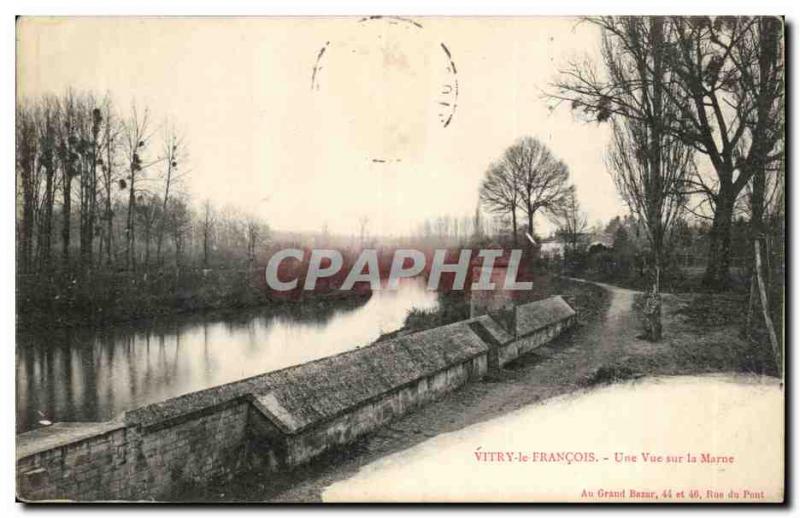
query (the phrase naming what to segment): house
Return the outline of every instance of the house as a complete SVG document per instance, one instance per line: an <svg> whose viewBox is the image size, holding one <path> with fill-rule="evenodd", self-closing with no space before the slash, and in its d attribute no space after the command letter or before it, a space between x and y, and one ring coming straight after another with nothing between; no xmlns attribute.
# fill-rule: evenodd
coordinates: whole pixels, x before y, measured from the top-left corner
<svg viewBox="0 0 800 518"><path fill-rule="evenodd" d="M549 238L540 242L540 255L544 258L548 258L563 257L564 251L564 243L556 238Z"/></svg>
<svg viewBox="0 0 800 518"><path fill-rule="evenodd" d="M602 232L594 233L586 232L584 233L579 233L576 237L577 248L582 251L609 250L613 248L614 239L612 235ZM565 242L557 237L550 237L540 242L540 255L544 258L555 258L564 256Z"/></svg>

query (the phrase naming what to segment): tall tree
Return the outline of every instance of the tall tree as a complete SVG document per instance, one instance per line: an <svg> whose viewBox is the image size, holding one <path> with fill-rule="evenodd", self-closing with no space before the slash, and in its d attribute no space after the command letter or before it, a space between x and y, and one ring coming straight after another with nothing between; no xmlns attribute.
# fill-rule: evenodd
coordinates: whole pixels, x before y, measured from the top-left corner
<svg viewBox="0 0 800 518"><path fill-rule="evenodd" d="M266 238L269 231L266 225L262 223L259 219L252 215L246 215L245 218L246 226L247 250L248 266L251 270L255 268L257 256L257 248Z"/></svg>
<svg viewBox="0 0 800 518"><path fill-rule="evenodd" d="M213 233L216 221L216 215L210 200L206 200L203 205L202 219L200 223L201 227L202 243L202 260L203 268L208 268L210 263L210 252L211 242L213 238Z"/></svg>
<svg viewBox="0 0 800 518"><path fill-rule="evenodd" d="M479 196L482 204L486 207L488 211L503 216L510 216L512 227L512 244L517 245L517 214L521 201L521 193L518 176L503 162L496 162L490 166L480 187Z"/></svg>
<svg viewBox="0 0 800 518"><path fill-rule="evenodd" d="M628 104L637 106L642 118L613 117L613 142L607 158L618 190L647 233L653 270L652 289L645 308L648 323L647 335L650 340L661 340L660 295L661 274L667 236L683 205L682 187L688 174L693 168L693 156L690 148L675 136L664 130L664 123L670 120L677 108L665 95L672 87L670 74L665 65L664 19L657 16L644 20L627 20L626 26L619 28L629 40L641 41L646 53L632 53L619 46L607 47L603 58L610 75L621 79L620 84L636 84L637 88L630 88L624 98Z"/></svg>
<svg viewBox="0 0 800 518"><path fill-rule="evenodd" d="M126 148L125 149L128 168L128 180L127 184L128 194L128 207L126 223L126 264L129 269L135 270L136 266L135 236L138 193L137 180L144 170L156 162L145 162L143 155L145 148L150 137L150 126L149 113L147 109L140 111L134 104L130 116L125 125Z"/></svg>
<svg viewBox="0 0 800 518"><path fill-rule="evenodd" d="M85 270L91 268L95 230L97 198L97 173L98 165L102 164L101 151L101 133L103 122L102 110L97 106L93 96L88 95L83 98L80 108L79 119L81 123L80 146L81 162L80 185L80 258L81 267Z"/></svg>
<svg viewBox="0 0 800 518"><path fill-rule="evenodd" d="M530 137L523 137L507 149L504 155L504 161L510 171L515 177L515 182L519 191L519 205L527 217L528 231L533 235L534 215L540 211L555 213L565 202L570 193L568 168L563 162L555 158L546 146L537 139Z"/></svg>
<svg viewBox="0 0 800 518"><path fill-rule="evenodd" d="M30 273L32 269L34 238L35 212L37 204L38 181L37 166L38 143L35 110L30 104L17 107L16 116L16 168L18 181L21 185L22 197L22 218L18 233L20 270L25 273Z"/></svg>
<svg viewBox="0 0 800 518"><path fill-rule="evenodd" d="M167 220L169 224L169 229L173 242L175 253L175 269L179 272L183 264L183 256L188 235L190 230L192 215L186 201L180 198L173 197L170 201L167 207L168 215Z"/></svg>
<svg viewBox="0 0 800 518"><path fill-rule="evenodd" d="M670 77L662 94L676 109L674 115L662 122L662 129L709 158L713 173L708 179L699 173L687 182L692 186L686 193L703 195L713 211L705 284L718 287L726 284L730 266L730 249L733 212L737 198L759 165L772 163L780 157L774 147L784 129L772 123L783 108L783 60L775 60L761 73L758 56L763 43L762 31L778 39L782 30L781 20L746 17L672 17L663 20L663 70ZM641 83L627 83L620 77L599 75L588 63L573 63L562 74L555 97L572 101L572 107L600 121L607 121L614 115L646 122L647 116L638 105L629 103L629 90L645 88ZM649 53L648 42L626 29L634 23L650 23L645 18L603 17L590 20L601 28L604 55L618 49L635 57ZM765 86L756 90L748 86L749 76L762 78ZM652 63L645 72L653 73Z"/></svg>
<svg viewBox="0 0 800 518"><path fill-rule="evenodd" d="M114 228L113 193L117 187L122 188L125 181L117 177L117 156L121 130L118 120L113 113L111 100L107 98L104 104L105 119L103 141L103 159L100 165L102 189L103 207L102 217L105 227L101 245L100 256L105 250L105 263L108 268L114 263Z"/></svg>
<svg viewBox="0 0 800 518"><path fill-rule="evenodd" d="M483 238L484 234L484 227L480 208L480 204L476 204L472 225L473 227L473 232L472 236L473 240L479 240Z"/></svg>
<svg viewBox="0 0 800 518"><path fill-rule="evenodd" d="M770 282L768 226L764 222L769 215L771 205L780 214L783 210L783 201L781 197L785 172L784 96L782 80L782 43L781 39L782 29L779 19L763 17L758 19L754 28L758 44L751 49L756 66L743 68L742 79L756 107L749 123L752 135L761 135L762 140L750 145L764 147L759 153L752 154L757 158L748 166L752 168L752 179L749 187L750 231L753 251L750 298L747 326L751 331L752 313L756 307L761 307L772 350L780 373L781 369L778 339L774 324L770 316ZM773 163L769 160L770 145L774 147L779 160ZM778 99L776 113L770 103L774 97ZM772 128L771 133L763 128ZM762 262L762 251L766 259Z"/></svg>
<svg viewBox="0 0 800 518"><path fill-rule="evenodd" d="M161 263L162 246L166 223L167 207L171 195L180 176L178 172L179 165L185 158L183 139L172 125L165 126L162 144L163 147L162 152L164 166L163 179L164 183L161 214L158 221L156 229L157 234L156 239L156 261L159 265Z"/></svg>
<svg viewBox="0 0 800 518"><path fill-rule="evenodd" d="M563 203L551 215L551 219L558 225L557 234L564 246L565 255L564 258L566 260L568 256L574 257L579 251L583 234L588 230L588 218L580 208L574 188L573 187Z"/></svg>
<svg viewBox="0 0 800 518"><path fill-rule="evenodd" d="M78 108L75 94L70 90L66 95L63 102L62 121L59 138L59 160L62 170L61 178L62 210L62 230L61 234L62 248L62 267L66 269L70 268L70 258L72 203L72 181L80 172L80 156L79 152L81 145L78 133Z"/></svg>
<svg viewBox="0 0 800 518"><path fill-rule="evenodd" d="M689 98L690 102L677 103L682 109L676 124L678 132L692 137L692 145L708 156L716 174L710 182L699 175L693 184L714 204L714 217L710 237L709 261L705 278L706 284L720 286L726 284L730 265L731 228L736 200L752 177L781 158L783 152L775 147L783 134L782 113L784 108L783 93L783 63L781 49L783 25L780 19L759 17L673 18L670 25L675 43L670 55L682 89L675 99Z"/></svg>
<svg viewBox="0 0 800 518"><path fill-rule="evenodd" d="M38 228L38 245L39 267L40 271L49 271L51 267L52 233L53 212L57 179L57 129L59 122L59 103L57 98L47 96L41 100L41 119L39 127L40 156L39 161L44 174L44 188L41 213Z"/></svg>

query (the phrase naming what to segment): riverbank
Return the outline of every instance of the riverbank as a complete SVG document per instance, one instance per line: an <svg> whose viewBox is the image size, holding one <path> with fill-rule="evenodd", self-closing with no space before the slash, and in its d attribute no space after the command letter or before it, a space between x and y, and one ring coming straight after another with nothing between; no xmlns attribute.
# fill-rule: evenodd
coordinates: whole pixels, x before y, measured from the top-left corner
<svg viewBox="0 0 800 518"><path fill-rule="evenodd" d="M18 329L16 340L16 398L17 431L28 430L41 420L94 422L110 419L122 412L180 395L330 356L370 344L384 332L402 327L407 312L413 307L430 307L436 304L435 294L426 290L419 282L406 282L394 291L375 291L368 298L301 304L288 303L280 306L217 310L95 328Z"/></svg>
<svg viewBox="0 0 800 518"><path fill-rule="evenodd" d="M259 272L251 270L193 270L180 271L124 272L97 272L88 277L74 276L16 276L16 310L18 330L93 327L153 320L162 317L207 312L222 312L250 308L264 307L306 313L325 312L331 308L363 304L372 295L368 289L345 291L334 290L309 292L299 291L296 296L277 299L269 298L260 286Z"/></svg>
<svg viewBox="0 0 800 518"><path fill-rule="evenodd" d="M311 464L285 474L252 473L221 487L207 489L204 493L184 496L190 500L304 502L320 502L325 489L335 482L351 477L364 465L391 454L405 450L432 437L461 429L558 396L609 383L657 375L666 376L715 372L758 373L757 364L741 361L752 356L752 346L742 340L731 326L722 326L708 332L683 315L686 308L680 297L664 297L664 342L654 344L636 338L641 332L638 316L633 310L635 292L605 285L601 286L562 279L552 279L552 288L560 287L582 311L577 328L507 366L500 374L466 386L451 395L399 420L346 448L329 454Z"/></svg>

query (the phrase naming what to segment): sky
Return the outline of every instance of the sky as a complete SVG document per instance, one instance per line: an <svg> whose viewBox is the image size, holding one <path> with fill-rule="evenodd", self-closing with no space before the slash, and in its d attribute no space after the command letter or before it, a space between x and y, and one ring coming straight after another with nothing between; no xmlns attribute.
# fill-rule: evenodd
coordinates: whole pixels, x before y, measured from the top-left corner
<svg viewBox="0 0 800 518"><path fill-rule="evenodd" d="M411 20L307 17L185 18L152 17L148 18L22 18L18 23L17 87L20 97L62 92L69 88L110 94L120 109L146 105L156 120L168 120L180 130L189 148L189 174L183 188L198 203L209 198L216 207L234 206L262 217L278 230L358 233L359 221L366 217L370 234L404 235L415 229L424 219L442 215L465 216L474 214L480 182L489 164L520 136L540 138L569 168L581 205L592 223L626 213L602 158L611 134L607 126L577 120L565 104L551 111L546 92L570 59L599 59L599 31L590 25L566 18L422 17ZM545 217L537 217L536 229L541 235L553 228Z"/></svg>

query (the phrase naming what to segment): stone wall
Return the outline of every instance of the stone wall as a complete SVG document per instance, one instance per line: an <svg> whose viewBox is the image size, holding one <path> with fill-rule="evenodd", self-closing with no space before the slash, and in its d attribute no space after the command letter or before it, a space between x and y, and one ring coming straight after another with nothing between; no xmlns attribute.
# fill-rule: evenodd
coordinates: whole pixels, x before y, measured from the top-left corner
<svg viewBox="0 0 800 518"><path fill-rule="evenodd" d="M512 345L517 348L516 354L520 356L529 353L534 349L551 341L566 329L574 325L577 320L577 313L559 296L554 296L549 298L515 307L515 341Z"/></svg>
<svg viewBox="0 0 800 518"><path fill-rule="evenodd" d="M345 444L469 382L484 377L492 362L495 369L547 342L575 323L575 312L559 297L517 307L515 333L511 334L487 315L371 346L315 362L242 380L129 411L120 420L104 423L60 423L17 435L17 496L24 501L59 500L171 500L188 489L230 479L237 474L253 468L290 469L334 447ZM327 381L342 389L340 410L302 408L310 386ZM421 363L405 365L415 374L390 383L391 370L381 374L385 382L375 383L376 368L387 354L389 365L414 351ZM348 372L351 377L361 377L363 386L372 380L372 392L360 393L349 389L359 379L336 385L336 372ZM320 416L309 421L310 409Z"/></svg>
<svg viewBox="0 0 800 518"><path fill-rule="evenodd" d="M328 422L322 423L302 433L287 438L286 461L288 465L294 466L305 462L334 446L346 444L415 409L426 404L471 381L482 378L487 373L487 363L485 354L402 387Z"/></svg>
<svg viewBox="0 0 800 518"><path fill-rule="evenodd" d="M49 446L44 450L17 448L17 496L24 500L157 500L179 493L188 487L225 479L242 470L246 459L245 442L249 405L246 401L233 401L173 421L147 426L122 423L93 435L72 440L68 429L58 425L45 429L48 435L40 440Z"/></svg>

